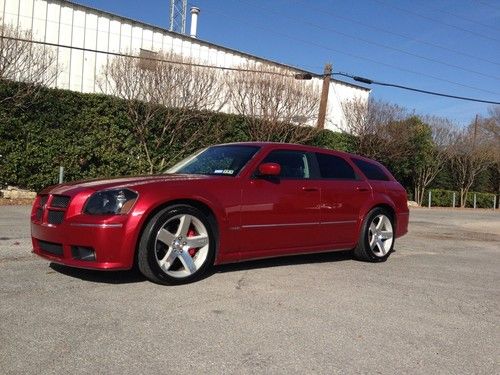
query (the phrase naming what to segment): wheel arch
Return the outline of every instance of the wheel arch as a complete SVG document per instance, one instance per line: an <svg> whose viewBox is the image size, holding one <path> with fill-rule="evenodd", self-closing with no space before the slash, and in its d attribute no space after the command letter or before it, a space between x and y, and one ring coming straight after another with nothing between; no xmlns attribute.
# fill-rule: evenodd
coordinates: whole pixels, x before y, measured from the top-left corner
<svg viewBox="0 0 500 375"><path fill-rule="evenodd" d="M211 223L214 231L216 243L215 254L215 262L217 260L219 249L219 234L220 232L217 217L213 209L205 203L199 200L193 199L175 199L163 202L157 205L147 213L146 217L142 221L140 225L140 230L135 241L133 262L135 267L137 263L138 248L144 231L150 220L160 211L168 207L178 205L189 205L201 211Z"/></svg>
<svg viewBox="0 0 500 375"><path fill-rule="evenodd" d="M379 202L381 203L374 204L365 214L365 216L371 211L376 208L381 208L385 210L391 215L391 220L392 218L394 229L393 227L394 233L396 233L397 225L397 218L396 211L395 207L385 202Z"/></svg>
<svg viewBox="0 0 500 375"><path fill-rule="evenodd" d="M391 217L394 221L395 224L396 219L396 215L395 208L390 205L386 203L381 203L373 206L369 211L370 211L376 208L381 208L386 210L391 216Z"/></svg>

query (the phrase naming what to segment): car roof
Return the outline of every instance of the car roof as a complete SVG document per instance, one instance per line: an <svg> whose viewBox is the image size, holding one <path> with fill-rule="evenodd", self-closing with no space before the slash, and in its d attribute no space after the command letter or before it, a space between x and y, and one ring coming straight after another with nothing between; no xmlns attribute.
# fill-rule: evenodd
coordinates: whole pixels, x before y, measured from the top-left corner
<svg viewBox="0 0 500 375"><path fill-rule="evenodd" d="M343 151L332 149L323 148L315 146L291 143L273 142L251 141L246 142L234 142L222 144L217 144L212 146L226 146L233 145L252 146L256 146L268 148L274 148L281 149L289 147L295 149L302 150L306 150L312 152L323 152L335 154L339 154L348 157L353 157L362 158L368 160L372 160L361 156Z"/></svg>

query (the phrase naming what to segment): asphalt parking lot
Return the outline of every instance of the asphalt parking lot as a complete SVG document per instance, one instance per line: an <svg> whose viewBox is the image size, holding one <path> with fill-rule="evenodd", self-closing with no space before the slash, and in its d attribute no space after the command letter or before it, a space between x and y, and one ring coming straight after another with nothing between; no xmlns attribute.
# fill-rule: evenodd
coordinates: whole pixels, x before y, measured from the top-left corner
<svg viewBox="0 0 500 375"><path fill-rule="evenodd" d="M176 287L157 286L133 272L96 272L71 269L53 265L31 254L27 207L1 206L0 211L0 374L90 374L209 373L220 374L273 373L322 374L345 373L498 374L500 353L499 311L500 291L500 212L477 210L464 211L415 209L411 212L410 234L396 241L395 251L384 264L370 264L352 260L348 252L294 257L218 267L212 275L197 283Z"/></svg>

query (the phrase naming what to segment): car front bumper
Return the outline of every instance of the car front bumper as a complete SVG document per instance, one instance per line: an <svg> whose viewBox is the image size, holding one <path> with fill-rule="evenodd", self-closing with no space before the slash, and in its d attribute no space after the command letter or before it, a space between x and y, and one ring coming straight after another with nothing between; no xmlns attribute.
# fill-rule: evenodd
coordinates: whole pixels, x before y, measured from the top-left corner
<svg viewBox="0 0 500 375"><path fill-rule="evenodd" d="M33 248L34 253L53 262L69 266L81 268L107 270L123 270L130 269L133 265L133 257L135 240L127 230L126 221L109 223L98 223L80 222L72 220L58 225L53 225L31 221L31 228Z"/></svg>

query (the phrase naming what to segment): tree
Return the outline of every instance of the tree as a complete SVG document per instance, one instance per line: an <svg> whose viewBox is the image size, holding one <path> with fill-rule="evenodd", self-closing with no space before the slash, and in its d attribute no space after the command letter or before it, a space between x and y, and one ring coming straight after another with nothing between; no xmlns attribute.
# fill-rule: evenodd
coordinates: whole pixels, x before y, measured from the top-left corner
<svg viewBox="0 0 500 375"><path fill-rule="evenodd" d="M409 115L406 109L397 105L372 99L367 102L358 99L344 102L342 106L346 117L348 131L356 135L358 139L357 153L379 160L386 165L403 185L413 190L415 199L418 204L422 203L425 190L442 170L449 157L450 149L454 139L453 125L447 120L433 117L422 118L413 114Z"/></svg>
<svg viewBox="0 0 500 375"><path fill-rule="evenodd" d="M452 171L454 174L457 187L460 193L460 201L461 207L465 207L467 194L479 174L493 164L494 160L494 147L489 139L480 135L480 123L477 118L476 121L468 127L459 132L457 136L457 140L451 151L451 159Z"/></svg>
<svg viewBox="0 0 500 375"><path fill-rule="evenodd" d="M453 124L447 119L435 117L427 117L425 122L429 125L430 136L428 141L424 143L423 152L421 159L415 169L413 174L414 178L414 199L420 206L424 198L425 189L429 186L443 169L450 158L451 151L454 144L456 134Z"/></svg>
<svg viewBox="0 0 500 375"><path fill-rule="evenodd" d="M3 103L8 102L14 106L20 106L24 105L27 98L33 98L37 91L43 86L49 86L53 84L58 74L58 68L56 62L56 56L50 48L32 43L32 33L9 25L2 24L2 20L0 18L0 81L18 81L24 84L17 85L15 90L2 98Z"/></svg>
<svg viewBox="0 0 500 375"><path fill-rule="evenodd" d="M283 68L264 66L255 63L240 66L244 71L237 71L228 75L227 80L229 90L231 110L245 117L248 125L250 139L257 141L305 142L313 138L317 134L317 129L310 125L315 123L318 111L320 92L312 83L293 79L293 73Z"/></svg>
<svg viewBox="0 0 500 375"><path fill-rule="evenodd" d="M480 137L484 139L490 145L493 159L493 163L490 167L490 185L493 192L500 195L500 106L493 106L488 109L489 116L480 120L478 132Z"/></svg>
<svg viewBox="0 0 500 375"><path fill-rule="evenodd" d="M367 101L360 98L346 101L341 104L346 120L347 131L357 137L358 141L358 145L357 152L365 156L377 159L381 159L387 151L388 141L387 134L392 130L388 126L406 118L406 111L403 107L390 103L371 98ZM395 152L405 149L397 147L393 152Z"/></svg>
<svg viewBox="0 0 500 375"><path fill-rule="evenodd" d="M150 173L163 170L167 161L166 154L171 159L177 159L191 151L191 146L215 129L208 127L209 121L204 121L204 126L199 126L195 131L188 134L184 131L184 126L195 118L208 120L211 115L222 108L227 103L227 96L221 72L215 69L195 66L191 60L175 54L159 54L154 59L148 58L116 57L104 68L103 79L100 83L101 90L123 99L127 100L127 113L135 135L144 152Z"/></svg>

